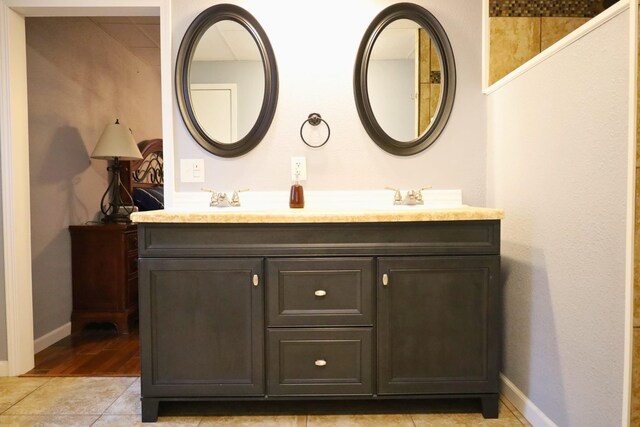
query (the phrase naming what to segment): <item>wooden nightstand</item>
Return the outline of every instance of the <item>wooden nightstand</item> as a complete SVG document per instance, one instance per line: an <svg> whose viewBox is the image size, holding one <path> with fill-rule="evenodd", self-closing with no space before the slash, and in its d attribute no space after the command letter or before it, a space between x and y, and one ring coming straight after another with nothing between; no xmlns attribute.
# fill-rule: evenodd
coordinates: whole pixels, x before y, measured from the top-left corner
<svg viewBox="0 0 640 427"><path fill-rule="evenodd" d="M73 293L72 332L80 331L86 324L94 322L109 322L115 324L119 333L129 334L130 321L138 315L138 258L137 226L133 224L97 224L89 225L70 226L72 253L72 289Z"/></svg>

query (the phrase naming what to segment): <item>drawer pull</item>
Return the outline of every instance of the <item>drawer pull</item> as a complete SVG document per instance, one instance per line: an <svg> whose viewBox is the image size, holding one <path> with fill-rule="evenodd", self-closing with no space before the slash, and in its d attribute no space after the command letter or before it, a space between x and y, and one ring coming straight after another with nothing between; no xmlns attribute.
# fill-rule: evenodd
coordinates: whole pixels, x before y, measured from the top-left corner
<svg viewBox="0 0 640 427"><path fill-rule="evenodd" d="M384 273L382 277L382 282L383 286L388 286L389 280L388 274Z"/></svg>
<svg viewBox="0 0 640 427"><path fill-rule="evenodd" d="M320 359L314 362L316 366L321 367L326 366L327 363L326 360Z"/></svg>
<svg viewBox="0 0 640 427"><path fill-rule="evenodd" d="M315 296L322 297L326 296L327 292L324 290L317 290L314 292Z"/></svg>
<svg viewBox="0 0 640 427"><path fill-rule="evenodd" d="M253 285L253 286L257 287L259 284L259 276L256 274L254 274L252 279Z"/></svg>

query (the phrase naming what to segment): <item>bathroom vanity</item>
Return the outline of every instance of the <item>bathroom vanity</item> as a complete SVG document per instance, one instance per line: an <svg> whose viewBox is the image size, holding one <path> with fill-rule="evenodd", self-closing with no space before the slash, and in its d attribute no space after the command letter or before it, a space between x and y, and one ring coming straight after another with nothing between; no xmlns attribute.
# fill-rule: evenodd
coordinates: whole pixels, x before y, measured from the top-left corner
<svg viewBox="0 0 640 427"><path fill-rule="evenodd" d="M138 223L142 409L142 421L156 421L160 402L196 400L244 400L480 398L484 417L495 418L498 414L498 379L500 363L501 298L500 277L500 209L463 207L454 209L384 210L291 210L269 211L215 210L196 212L150 211L131 216Z"/></svg>

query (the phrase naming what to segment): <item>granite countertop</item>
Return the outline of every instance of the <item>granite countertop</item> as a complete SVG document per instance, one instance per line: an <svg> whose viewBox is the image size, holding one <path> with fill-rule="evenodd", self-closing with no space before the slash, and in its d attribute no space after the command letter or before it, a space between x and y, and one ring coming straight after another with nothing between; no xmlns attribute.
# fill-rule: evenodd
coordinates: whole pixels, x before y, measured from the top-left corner
<svg viewBox="0 0 640 427"><path fill-rule="evenodd" d="M130 214L133 223L316 223L339 222L343 223L356 222L400 222L433 221L484 220L498 220L503 219L504 213L502 209L463 206L451 208L427 208L420 206L394 206L387 208L372 209L360 208L328 208L276 209L260 210L229 207L225 208L191 209L179 209L138 212Z"/></svg>

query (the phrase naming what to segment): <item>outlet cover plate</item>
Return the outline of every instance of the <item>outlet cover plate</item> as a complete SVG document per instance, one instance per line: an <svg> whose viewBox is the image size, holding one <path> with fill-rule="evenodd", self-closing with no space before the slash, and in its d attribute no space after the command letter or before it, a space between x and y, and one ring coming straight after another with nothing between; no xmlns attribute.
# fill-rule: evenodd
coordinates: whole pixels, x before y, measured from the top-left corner
<svg viewBox="0 0 640 427"><path fill-rule="evenodd" d="M307 176L306 157L302 156L303 157L291 157L291 179L295 182L297 178L299 181L307 180ZM299 171L299 175L300 176L296 177L296 171Z"/></svg>

